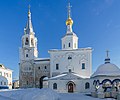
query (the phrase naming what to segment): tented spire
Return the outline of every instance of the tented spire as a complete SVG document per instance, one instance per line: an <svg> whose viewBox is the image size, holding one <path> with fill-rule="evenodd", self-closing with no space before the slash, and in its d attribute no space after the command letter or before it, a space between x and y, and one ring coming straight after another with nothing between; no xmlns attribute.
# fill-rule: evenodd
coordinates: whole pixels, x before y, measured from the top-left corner
<svg viewBox="0 0 120 100"><path fill-rule="evenodd" d="M34 32L33 33L33 28L31 18L30 6L29 4L28 11L28 19L27 24L25 30L25 34L33 34Z"/></svg>

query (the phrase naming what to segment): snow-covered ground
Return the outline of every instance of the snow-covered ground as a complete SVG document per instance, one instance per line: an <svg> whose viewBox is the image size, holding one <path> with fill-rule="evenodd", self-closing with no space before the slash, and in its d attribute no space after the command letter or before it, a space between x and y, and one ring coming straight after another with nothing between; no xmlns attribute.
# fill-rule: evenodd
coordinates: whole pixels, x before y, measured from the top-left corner
<svg viewBox="0 0 120 100"><path fill-rule="evenodd" d="M112 99L101 99L95 98L88 96L84 95L86 94L78 93L57 93L50 89L21 89L17 90L8 90L0 91L0 100L114 100Z"/></svg>

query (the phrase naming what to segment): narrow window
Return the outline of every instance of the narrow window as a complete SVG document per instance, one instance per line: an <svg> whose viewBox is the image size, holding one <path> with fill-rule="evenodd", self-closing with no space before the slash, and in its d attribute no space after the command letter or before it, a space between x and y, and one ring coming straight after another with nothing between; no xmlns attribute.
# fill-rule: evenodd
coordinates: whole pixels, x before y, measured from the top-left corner
<svg viewBox="0 0 120 100"><path fill-rule="evenodd" d="M57 83L54 83L53 85L53 89L57 89Z"/></svg>
<svg viewBox="0 0 120 100"><path fill-rule="evenodd" d="M70 57L69 55L68 60L72 59L71 55Z"/></svg>
<svg viewBox="0 0 120 100"><path fill-rule="evenodd" d="M70 44L69 42L69 46L70 48Z"/></svg>
<svg viewBox="0 0 120 100"><path fill-rule="evenodd" d="M40 67L37 68L40 70Z"/></svg>
<svg viewBox="0 0 120 100"><path fill-rule="evenodd" d="M33 46L34 45L33 41L33 37L31 40L31 45Z"/></svg>
<svg viewBox="0 0 120 100"><path fill-rule="evenodd" d="M28 57L28 54L26 54L26 57Z"/></svg>
<svg viewBox="0 0 120 100"><path fill-rule="evenodd" d="M28 86L28 81L26 82L27 84Z"/></svg>
<svg viewBox="0 0 120 100"><path fill-rule="evenodd" d="M47 69L46 65L45 68L46 69Z"/></svg>
<svg viewBox="0 0 120 100"><path fill-rule="evenodd" d="M87 81L85 84L85 89L89 89L90 87L90 85Z"/></svg>
<svg viewBox="0 0 120 100"><path fill-rule="evenodd" d="M85 63L82 63L82 69L85 69Z"/></svg>
<svg viewBox="0 0 120 100"><path fill-rule="evenodd" d="M7 78L8 77L8 73L6 73Z"/></svg>
<svg viewBox="0 0 120 100"><path fill-rule="evenodd" d="M72 72L71 68L70 70L69 68L69 72Z"/></svg>
<svg viewBox="0 0 120 100"><path fill-rule="evenodd" d="M31 67L29 67L29 70L31 70Z"/></svg>
<svg viewBox="0 0 120 100"><path fill-rule="evenodd" d="M59 64L56 64L56 70L59 70Z"/></svg>

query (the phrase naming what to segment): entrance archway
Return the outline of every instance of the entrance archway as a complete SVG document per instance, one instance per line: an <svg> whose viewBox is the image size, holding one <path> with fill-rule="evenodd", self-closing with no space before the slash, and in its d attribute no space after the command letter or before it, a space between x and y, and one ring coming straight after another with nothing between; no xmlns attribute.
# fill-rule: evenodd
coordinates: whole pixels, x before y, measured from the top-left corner
<svg viewBox="0 0 120 100"><path fill-rule="evenodd" d="M40 89L43 88L43 79L47 76L42 76L39 81L39 85Z"/></svg>
<svg viewBox="0 0 120 100"><path fill-rule="evenodd" d="M68 93L73 93L75 88L75 86L74 82L71 81L67 83L68 88L67 86L68 90Z"/></svg>

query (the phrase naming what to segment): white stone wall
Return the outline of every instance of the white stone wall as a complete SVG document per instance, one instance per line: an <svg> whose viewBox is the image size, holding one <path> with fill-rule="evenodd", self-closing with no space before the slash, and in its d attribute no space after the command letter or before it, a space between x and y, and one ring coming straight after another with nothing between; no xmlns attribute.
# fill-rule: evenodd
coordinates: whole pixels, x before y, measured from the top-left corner
<svg viewBox="0 0 120 100"><path fill-rule="evenodd" d="M92 68L92 49L90 48L83 48L85 49L69 50L51 50L49 51L50 55L50 71L51 77L54 76L58 75L59 74L64 72L68 72L70 68L71 70L71 71L76 73L80 75L82 76L80 77L89 78L91 76ZM82 69L82 63L85 63L85 69ZM59 64L59 70L56 70L56 64ZM73 58L72 59L68 59L69 56Z"/></svg>
<svg viewBox="0 0 120 100"><path fill-rule="evenodd" d="M35 77L36 87L38 87L40 86L40 78L43 77L50 77L50 61L38 61L36 62L35 63L35 75L36 79Z"/></svg>
<svg viewBox="0 0 120 100"><path fill-rule="evenodd" d="M49 61L44 61L44 58L43 61L41 61L42 59L40 61L38 60L34 60L24 61L20 63L20 70L19 75L20 73L19 77L20 83L20 87L24 88L25 87L39 87L40 83L40 79L43 75L44 76L50 77L50 61L48 60ZM45 67L46 65L46 69ZM28 81L28 85L27 83Z"/></svg>
<svg viewBox="0 0 120 100"><path fill-rule="evenodd" d="M62 40L62 49L64 50L66 50L69 49L67 50L72 49L78 49L78 37L75 35L67 35L63 37ZM70 42L70 46L69 48L69 44Z"/></svg>
<svg viewBox="0 0 120 100"><path fill-rule="evenodd" d="M68 88L67 83L70 81L74 82L75 86L74 88L74 92L85 93L91 92L91 90L92 86L91 88L92 84L90 80L91 79L83 79L79 80L49 80L48 84L50 85L48 87L54 90L55 91L62 93L68 93ZM85 83L88 82L89 82L90 86L90 88L89 89L85 89ZM57 89L53 89L53 84L56 83L57 83Z"/></svg>
<svg viewBox="0 0 120 100"><path fill-rule="evenodd" d="M37 48L31 47L27 47L29 48L20 48L20 61L23 60L28 60L35 59L37 54ZM26 57L26 54L28 54L28 57Z"/></svg>
<svg viewBox="0 0 120 100"><path fill-rule="evenodd" d="M22 36L22 47L20 48L19 49L20 62L22 60L29 60L34 59L38 57L37 44L37 39L34 34L26 34ZM28 39L28 43L26 46L26 39ZM29 56L26 56L27 55Z"/></svg>

